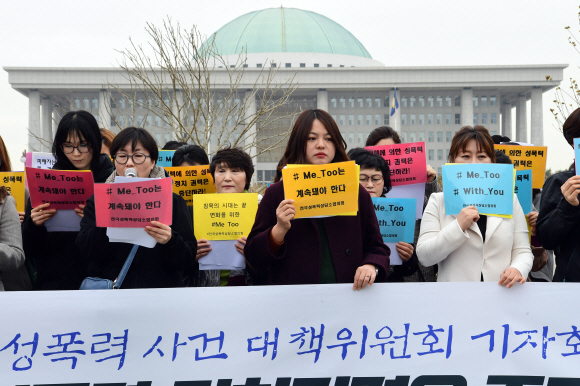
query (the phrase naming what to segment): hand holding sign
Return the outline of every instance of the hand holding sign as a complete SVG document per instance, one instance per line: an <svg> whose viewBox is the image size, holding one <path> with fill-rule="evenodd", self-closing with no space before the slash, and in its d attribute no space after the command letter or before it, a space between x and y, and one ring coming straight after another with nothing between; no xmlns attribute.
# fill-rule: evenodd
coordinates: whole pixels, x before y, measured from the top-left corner
<svg viewBox="0 0 580 386"><path fill-rule="evenodd" d="M277 223L272 230L272 236L277 243L280 244L284 241L284 237L291 227L291 222L294 218L296 213L296 209L293 204L294 200L288 199L281 202L276 210Z"/></svg>
<svg viewBox="0 0 580 386"><path fill-rule="evenodd" d="M170 240L172 235L172 231L169 226L157 221L152 221L150 226L145 226L145 231L152 237L160 244L166 244Z"/></svg>
<svg viewBox="0 0 580 386"><path fill-rule="evenodd" d="M463 232L470 227L473 222L477 222L479 219L479 212L475 206L469 206L462 209L457 217L457 220Z"/></svg>
<svg viewBox="0 0 580 386"><path fill-rule="evenodd" d="M575 206L579 205L578 195L580 192L580 176L577 175L570 178L562 185L561 190L564 197L569 204Z"/></svg>
<svg viewBox="0 0 580 386"><path fill-rule="evenodd" d="M38 226L42 226L46 221L53 217L57 210L51 209L47 209L50 205L50 203L46 203L38 206L32 209L31 214L31 218L34 224Z"/></svg>

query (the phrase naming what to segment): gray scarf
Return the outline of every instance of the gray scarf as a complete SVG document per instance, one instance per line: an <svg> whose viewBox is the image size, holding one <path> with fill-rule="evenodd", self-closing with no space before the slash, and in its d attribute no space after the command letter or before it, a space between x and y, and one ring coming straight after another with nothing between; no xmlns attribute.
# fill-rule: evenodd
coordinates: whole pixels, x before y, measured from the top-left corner
<svg viewBox="0 0 580 386"><path fill-rule="evenodd" d="M165 169L157 165L155 165L151 171L148 177L149 178L162 178L166 177L165 170ZM106 183L114 183L115 179L115 177L119 175L116 170L107 178Z"/></svg>

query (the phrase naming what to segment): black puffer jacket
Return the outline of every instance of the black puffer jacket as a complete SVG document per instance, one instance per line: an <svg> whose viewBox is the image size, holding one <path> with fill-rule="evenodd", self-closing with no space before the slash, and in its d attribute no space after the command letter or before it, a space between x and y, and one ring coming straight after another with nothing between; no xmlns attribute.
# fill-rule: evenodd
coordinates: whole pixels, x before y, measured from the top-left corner
<svg viewBox="0 0 580 386"><path fill-rule="evenodd" d="M573 170L558 173L549 177L544 184L539 214L536 227L536 233L541 245L548 250L554 250L556 257L556 269L553 280L555 282L580 282L580 206L572 206L562 195L561 186L570 178L576 174Z"/></svg>
<svg viewBox="0 0 580 386"><path fill-rule="evenodd" d="M78 290L82 281L87 275L88 260L83 256L75 243L78 232L47 232L46 226L36 226L30 217L32 208L29 199L26 206L25 216L22 227L23 246L27 260L31 259L36 267L37 275L35 289L42 290ZM113 164L107 155L101 155L98 169L92 171L95 183L103 183L114 170ZM58 161L52 169L61 169Z"/></svg>

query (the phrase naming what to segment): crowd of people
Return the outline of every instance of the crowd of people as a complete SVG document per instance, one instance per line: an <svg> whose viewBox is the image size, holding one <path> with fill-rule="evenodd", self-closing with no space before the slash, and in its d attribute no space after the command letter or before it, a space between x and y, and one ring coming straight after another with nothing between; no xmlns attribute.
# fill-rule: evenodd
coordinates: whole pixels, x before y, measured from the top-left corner
<svg viewBox="0 0 580 386"><path fill-rule="evenodd" d="M246 268L238 270L199 270L199 260L209 254L216 242L194 237L193 210L180 195L172 193L172 225L152 221L144 231L156 241L154 248L136 247L129 243L110 242L106 228L97 227L94 195L73 211L81 218L79 231L47 232L46 221L60 214L47 203L33 207L27 190L25 213L17 213L14 199L5 186L0 186L0 290L78 290L86 276L115 280L130 254L134 256L121 288L144 288L351 283L356 291L378 282L492 281L508 288L529 281L580 282L580 249L575 224L580 221L580 179L574 168L551 176L545 182L543 190L534 190L533 211L525 214L515 194L513 201L513 217L507 218L480 214L474 206L464 207L458 215L446 215L443 192L434 169L426 164L426 184L422 220L416 220L414 241L392 244L402 261L402 265L390 265L391 250L383 241L371 197L389 197L391 178L389 166L383 158L363 148L348 149L336 123L324 110L305 110L296 120L278 168L276 178L261 197L252 230L248 236L237 239L230 247L245 258ZM112 183L128 169L134 169L139 178L168 178L167 170L157 165L159 146L149 132L142 128L128 127L115 134L99 127L93 115L85 111L71 111L58 124L52 147L56 170L91 170L95 183ZM352 160L360 167L357 215L295 219L296 211L293 200L285 198L282 170L286 165L321 165ZM218 150L211 160L201 146L171 140L161 150L175 150L172 166L208 166L218 193L248 193L254 170L252 158L241 149L228 147ZM492 136L484 126L464 126L453 137L448 159L449 163L513 163L508 156L494 148L495 144L510 142L509 138ZM382 146L402 143L398 133L387 125L376 129L369 135L365 146ZM580 112L578 108L564 122L563 133L570 146L580 135ZM0 171L11 171L12 167L4 142L0 136Z"/></svg>

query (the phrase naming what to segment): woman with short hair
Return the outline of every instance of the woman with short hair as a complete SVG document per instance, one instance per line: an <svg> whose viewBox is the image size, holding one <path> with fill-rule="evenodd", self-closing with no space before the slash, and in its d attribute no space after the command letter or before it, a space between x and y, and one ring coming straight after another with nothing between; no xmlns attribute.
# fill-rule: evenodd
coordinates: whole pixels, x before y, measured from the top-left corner
<svg viewBox="0 0 580 386"><path fill-rule="evenodd" d="M209 165L209 159L206 153L203 148L197 145L185 145L180 147L176 150L172 159L172 167L187 166L192 166Z"/></svg>

